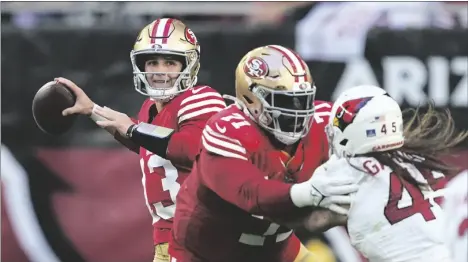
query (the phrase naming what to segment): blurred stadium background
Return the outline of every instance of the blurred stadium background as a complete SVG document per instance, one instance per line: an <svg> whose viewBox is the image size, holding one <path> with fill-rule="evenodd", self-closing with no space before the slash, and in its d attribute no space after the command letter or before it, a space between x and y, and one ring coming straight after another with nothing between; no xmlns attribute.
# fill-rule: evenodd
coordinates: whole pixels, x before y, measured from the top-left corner
<svg viewBox="0 0 468 262"><path fill-rule="evenodd" d="M144 98L134 91L129 53L139 30L155 18L168 16L181 19L195 32L201 45L201 69L199 82L213 86L222 93L234 94L234 70L242 55L252 48L267 44L280 44L297 50L307 61L318 88L318 99L331 100L341 91L356 84L374 84L382 86L405 107L422 105L432 99L438 107L451 109L458 128L468 129L468 2L364 3L340 2L1 2L2 150L1 156L2 216L1 261L6 262L81 262L142 262L152 260L151 221L144 203L138 157L125 149L86 118L80 118L71 131L60 137L49 137L36 128L31 112L32 98L39 87L58 76L63 76L76 82L98 103L135 116ZM362 261L346 240L346 232L341 228L335 228L320 235L300 234L304 241L321 256L324 262L347 262ZM468 170L468 145L446 157L456 165Z"/></svg>

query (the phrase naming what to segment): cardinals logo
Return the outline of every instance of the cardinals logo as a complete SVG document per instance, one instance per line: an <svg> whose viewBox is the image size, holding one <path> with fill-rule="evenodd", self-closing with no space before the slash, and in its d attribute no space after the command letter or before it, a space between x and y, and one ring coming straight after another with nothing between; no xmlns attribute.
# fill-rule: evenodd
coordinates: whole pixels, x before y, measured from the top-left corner
<svg viewBox="0 0 468 262"><path fill-rule="evenodd" d="M198 42L196 37L192 30L188 28L186 28L185 33L185 39L190 43L193 45L197 45L197 41Z"/></svg>
<svg viewBox="0 0 468 262"><path fill-rule="evenodd" d="M258 57L251 57L245 62L244 67L244 71L249 77L256 78L261 78L268 74L268 66L264 60Z"/></svg>
<svg viewBox="0 0 468 262"><path fill-rule="evenodd" d="M333 121L333 125L337 127L342 131L344 131L347 126L353 122L355 117L362 107L366 105L372 98L373 97L364 97L366 98L361 98L347 101L341 105L338 109Z"/></svg>

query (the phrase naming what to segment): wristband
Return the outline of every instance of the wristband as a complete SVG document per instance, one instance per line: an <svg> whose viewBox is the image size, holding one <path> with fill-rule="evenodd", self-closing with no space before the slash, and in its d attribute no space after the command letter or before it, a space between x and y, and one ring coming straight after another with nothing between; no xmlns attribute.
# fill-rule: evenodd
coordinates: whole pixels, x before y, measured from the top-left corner
<svg viewBox="0 0 468 262"><path fill-rule="evenodd" d="M136 124L132 124L127 130L126 133L126 137L131 138L132 138L133 131L137 128L137 125Z"/></svg>
<svg viewBox="0 0 468 262"><path fill-rule="evenodd" d="M102 107L98 106L100 105L94 104L92 112L90 116L90 117L94 122L107 120L107 119L95 113L95 109L99 107L100 108Z"/></svg>

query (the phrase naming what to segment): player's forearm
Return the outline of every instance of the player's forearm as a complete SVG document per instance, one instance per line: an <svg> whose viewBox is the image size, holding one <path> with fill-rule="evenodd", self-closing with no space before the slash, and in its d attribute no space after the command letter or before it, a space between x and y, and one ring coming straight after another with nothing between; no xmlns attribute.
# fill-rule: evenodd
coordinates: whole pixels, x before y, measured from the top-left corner
<svg viewBox="0 0 468 262"><path fill-rule="evenodd" d="M250 213L264 216L273 217L280 215L284 212L291 212L297 208L290 199L290 191L291 185L279 181L258 179L257 181L247 181L239 187L239 193L244 195L240 197L247 197L246 199L241 200ZM249 194L251 194L251 199L247 198Z"/></svg>
<svg viewBox="0 0 468 262"><path fill-rule="evenodd" d="M114 129L114 133L110 132L113 130L108 130L106 129L109 133L113 135L114 139L130 150L138 154L139 154L139 152L140 146L139 146L132 141L127 137L123 136L118 132L117 133Z"/></svg>
<svg viewBox="0 0 468 262"><path fill-rule="evenodd" d="M130 127L126 137L117 134L113 136L120 142L125 145L124 142L132 143L137 148L142 147L164 158L172 159L178 161L172 163L184 167L191 168L199 147L199 142L201 135L201 129L197 127L185 128L178 132L173 132L175 130L146 123L142 123Z"/></svg>
<svg viewBox="0 0 468 262"><path fill-rule="evenodd" d="M282 214L283 216L272 217L272 221L281 225L289 228L295 230L306 231L310 233L316 233L323 232L333 227L343 225L341 226L346 226L347 222L347 216L337 214L327 209L318 207L306 207L299 210L295 212Z"/></svg>
<svg viewBox="0 0 468 262"><path fill-rule="evenodd" d="M141 122L142 123L131 125L128 129L126 135L131 141L139 147L142 147L151 152L158 155L163 158L167 158L167 148L170 140L171 140L174 133L174 129L167 128L159 126Z"/></svg>
<svg viewBox="0 0 468 262"><path fill-rule="evenodd" d="M113 135L114 139L130 150L138 154L139 154L139 152L140 146L135 143L132 141L127 137L120 134L115 128L109 127L110 128L105 128L109 133ZM129 118L136 124L138 124L138 120L133 118Z"/></svg>
<svg viewBox="0 0 468 262"><path fill-rule="evenodd" d="M114 127L106 127L105 130L114 137L114 139L130 150L138 154L139 154L139 146L133 142L127 137L126 136L122 136ZM97 121L106 119L94 112L95 107L99 107L97 106L99 105L95 104L89 116L92 121L96 123ZM138 122L138 120L131 118L131 119L136 125Z"/></svg>
<svg viewBox="0 0 468 262"><path fill-rule="evenodd" d="M278 181L266 180L263 173L249 162L243 160L210 155L207 153L203 153L200 157L200 166L206 167L202 172L204 181L206 185L222 198L227 201L252 214L272 217L290 211L298 209L293 203L290 197L290 191L291 185Z"/></svg>

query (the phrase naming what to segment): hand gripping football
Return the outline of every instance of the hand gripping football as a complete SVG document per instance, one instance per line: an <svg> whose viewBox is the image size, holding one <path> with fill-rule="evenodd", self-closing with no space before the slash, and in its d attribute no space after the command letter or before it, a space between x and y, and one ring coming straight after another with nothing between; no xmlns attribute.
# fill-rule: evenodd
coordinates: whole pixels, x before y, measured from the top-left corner
<svg viewBox="0 0 468 262"><path fill-rule="evenodd" d="M38 127L44 132L53 135L59 135L64 133L70 129L74 123L77 115L62 116L62 111L67 108L71 107L75 104L76 98L72 91L62 84L54 81L51 81L42 86L35 95L32 105L32 111L34 119Z"/></svg>

